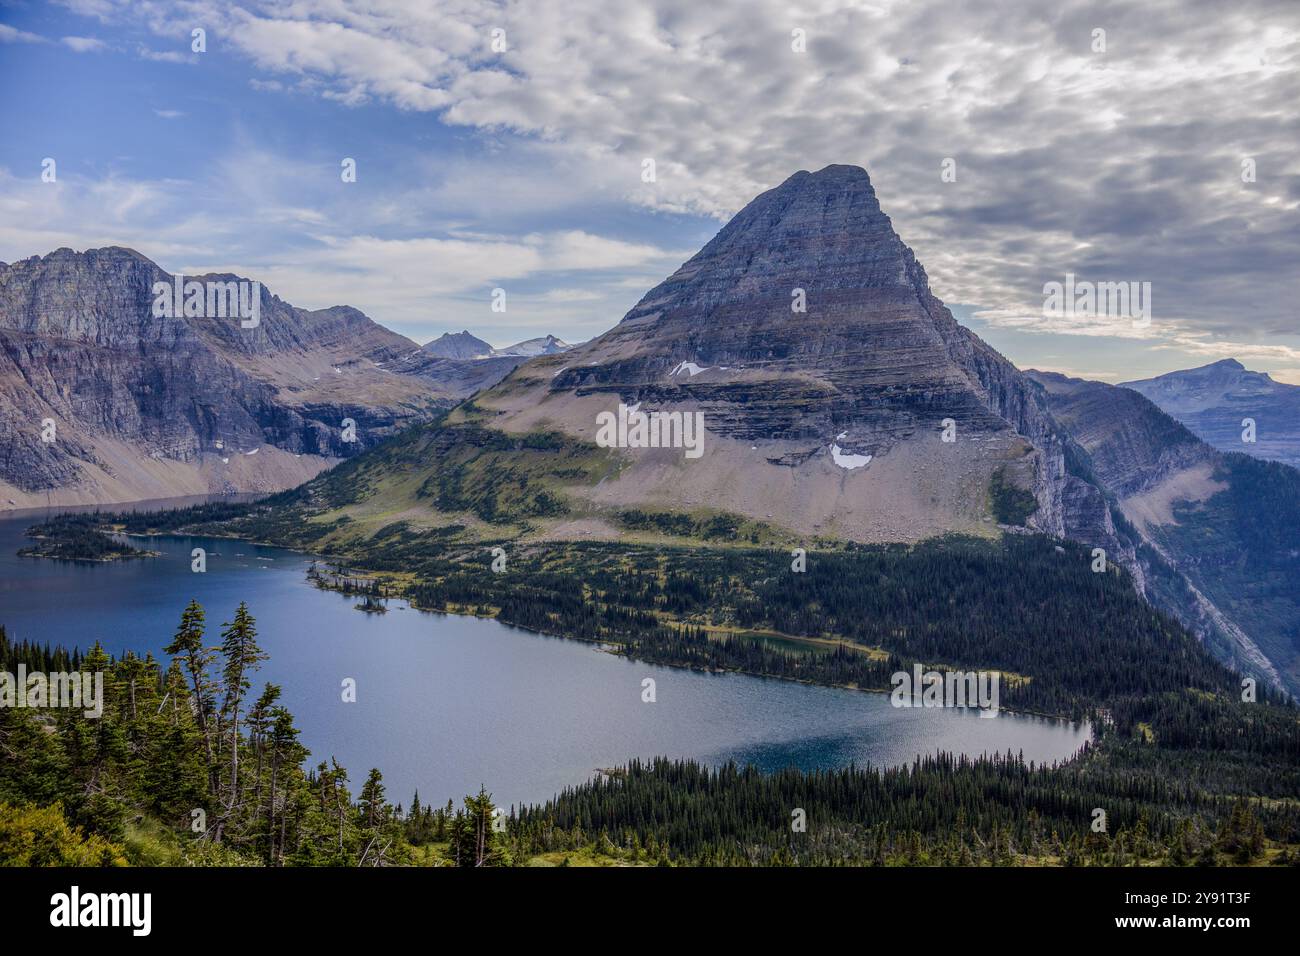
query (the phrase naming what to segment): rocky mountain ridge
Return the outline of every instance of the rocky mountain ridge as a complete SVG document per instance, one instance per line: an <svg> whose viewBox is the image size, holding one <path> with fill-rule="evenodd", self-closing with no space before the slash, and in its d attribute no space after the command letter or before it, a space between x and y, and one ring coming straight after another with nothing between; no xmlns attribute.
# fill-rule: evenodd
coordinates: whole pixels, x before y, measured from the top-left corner
<svg viewBox="0 0 1300 956"><path fill-rule="evenodd" d="M495 348L485 341L473 335L467 329L457 333L445 333L421 347L424 351L437 357L467 360L481 360L493 358L512 357L522 360L540 355L556 354L570 350L573 346L552 335L528 339L503 348Z"/></svg>
<svg viewBox="0 0 1300 956"><path fill-rule="evenodd" d="M156 284L171 285L174 277L134 250L112 247L78 252L65 248L0 267L0 509L48 504L101 503L196 494L276 490L300 483L339 459L353 455L412 422L423 420L505 374L510 366L468 368L454 361L429 361L415 344L346 305L312 311L296 308L258 285L258 318L173 316L157 305ZM252 283L233 275L186 276L202 286Z"/></svg>
<svg viewBox="0 0 1300 956"><path fill-rule="evenodd" d="M983 491L994 472L1007 471L1038 500L1028 524L1037 530L1099 542L1124 555L1101 494L1065 468L1066 446L1035 388L1012 364L959 323L931 292L924 269L884 215L864 169L833 165L816 173L801 172L746 205L699 253L643 298L613 330L563 356L535 407L523 413L528 422L544 417L560 398L615 396L625 404L680 405L703 411L709 432L732 450L779 469L776 484L792 489L804 486L813 503L805 531L826 529L862 493L871 494L872 471L889 471L894 484L935 486L929 500L900 501L918 528L974 529L989 521ZM831 450L871 460L858 473L845 473L835 465ZM841 527L849 537L885 538L890 528ZM648 493L661 499L677 493L678 479L667 478ZM943 480L943 472L963 476L964 491ZM955 424L954 442L943 442L944 421ZM725 493L714 484L697 501ZM494 407L491 392L480 404Z"/></svg>
<svg viewBox="0 0 1300 956"><path fill-rule="evenodd" d="M1266 373L1250 371L1236 359L1226 359L1202 367L1172 372L1149 379L1122 383L1123 387L1139 392L1186 426L1200 438L1221 451L1243 453L1300 467L1300 386L1275 381ZM1248 420L1254 423L1253 441L1246 440Z"/></svg>
<svg viewBox="0 0 1300 956"><path fill-rule="evenodd" d="M472 335L467 329L457 333L444 333L437 338L421 346L422 350L436 357L458 359L475 359L489 357L493 350L489 343Z"/></svg>

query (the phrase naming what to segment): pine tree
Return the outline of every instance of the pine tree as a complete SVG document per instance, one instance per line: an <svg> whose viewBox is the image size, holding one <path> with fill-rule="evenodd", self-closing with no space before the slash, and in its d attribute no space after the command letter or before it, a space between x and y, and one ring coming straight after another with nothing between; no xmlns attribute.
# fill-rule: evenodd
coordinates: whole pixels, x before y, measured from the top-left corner
<svg viewBox="0 0 1300 956"><path fill-rule="evenodd" d="M263 765L267 734L274 719L274 706L281 693L281 687L268 682L259 698L250 709L248 718L249 732L249 741L256 758L256 768L254 774L254 794L253 805L255 814L260 812Z"/></svg>
<svg viewBox="0 0 1300 956"><path fill-rule="evenodd" d="M208 671L215 658L214 650L204 646L204 630L205 612L201 605L193 598L182 613L181 621L174 638L164 649L164 653L181 656L184 661L184 666L191 679L192 701L200 731L203 735L209 763L214 763L213 743L209 729L209 719L212 706L212 686ZM215 777L212 782L215 789Z"/></svg>
<svg viewBox="0 0 1300 956"><path fill-rule="evenodd" d="M255 622L244 601L237 608L234 620L223 625L221 652L224 658L223 675L225 694L224 710L229 716L230 750L230 776L227 808L232 811L239 801L239 709L250 684L248 674L259 667L267 656L256 643Z"/></svg>
<svg viewBox="0 0 1300 956"><path fill-rule="evenodd" d="M280 815L280 835L278 841L276 831L276 809L277 787L281 766L295 767L306 753L297 743L299 732L293 725L293 717L285 707L275 707L272 711L270 738L272 761L270 785L270 799L268 805L268 862L283 863L288 797L284 798L286 805Z"/></svg>
<svg viewBox="0 0 1300 956"><path fill-rule="evenodd" d="M360 796L360 803L365 827L372 829L382 823L385 806L385 789L382 783L382 774L377 768L373 768L370 772L366 781L363 785Z"/></svg>

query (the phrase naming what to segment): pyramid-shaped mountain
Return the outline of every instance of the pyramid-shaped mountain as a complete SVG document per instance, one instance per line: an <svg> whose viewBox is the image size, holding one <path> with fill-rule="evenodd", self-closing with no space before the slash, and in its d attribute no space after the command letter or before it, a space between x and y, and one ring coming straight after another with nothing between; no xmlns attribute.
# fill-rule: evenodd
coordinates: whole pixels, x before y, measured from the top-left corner
<svg viewBox="0 0 1300 956"><path fill-rule="evenodd" d="M949 417L983 433L1005 431L1008 425L988 388L990 376L1007 386L1014 371L1001 357L962 329L930 291L925 272L883 213L864 169L833 165L817 173L800 172L750 203L699 253L643 298L615 328L591 344L552 383L552 390L615 391L631 399L689 399L702 403L711 432L737 437L790 441L793 456L811 455L847 430L843 445L876 455ZM1023 392L1012 399L1021 406L1030 400Z"/></svg>
<svg viewBox="0 0 1300 956"><path fill-rule="evenodd" d="M815 173L802 171L747 204L700 252L649 293L610 331L566 354L535 360L475 401L476 407L493 412L492 426L514 432L554 429L591 442L598 413L624 404L650 410L700 411L708 437L704 454L697 462L663 449L627 454L617 479L572 492L596 505L682 509L722 507L808 535L819 534L864 541L911 540L951 530L979 532L1013 519L1000 500L1032 497L1014 522L1116 544L1104 500L1090 484L1066 473L1065 450L1034 384L954 318L931 292L925 272L882 210L865 169L837 164Z"/></svg>

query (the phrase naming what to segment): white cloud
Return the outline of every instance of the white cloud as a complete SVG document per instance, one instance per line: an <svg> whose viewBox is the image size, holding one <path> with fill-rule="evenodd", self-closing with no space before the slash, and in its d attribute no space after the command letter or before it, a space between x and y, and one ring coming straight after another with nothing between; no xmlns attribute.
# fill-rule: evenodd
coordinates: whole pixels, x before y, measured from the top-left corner
<svg viewBox="0 0 1300 956"><path fill-rule="evenodd" d="M116 14L120 13L120 4L115 3L115 0L57 0L58 4L67 8L78 14L107 22Z"/></svg>
<svg viewBox="0 0 1300 956"><path fill-rule="evenodd" d="M1202 335L1185 333L1174 336L1171 342L1159 347L1177 349L1195 355L1217 360L1224 358L1235 358L1246 364L1253 362L1300 362L1300 348L1284 344L1232 341L1220 339L1211 339Z"/></svg>
<svg viewBox="0 0 1300 956"><path fill-rule="evenodd" d="M1022 331L1069 335L1147 340L1159 339L1172 326L1169 322L1140 322L1131 318L1090 313L1054 315L1043 312L1025 312L1008 309L985 309L973 311L974 317L995 327Z"/></svg>
<svg viewBox="0 0 1300 956"><path fill-rule="evenodd" d="M530 288L555 273L581 273L598 281L600 272L655 264L664 269L667 260L662 249L568 231L528 235L517 240L420 238L396 240L367 236L340 238L321 235L318 247L282 257L268 267L209 260L189 264L191 271L230 271L257 278L293 304L313 308L345 303L355 305L386 324L400 323L406 326L449 325L448 314L467 315L466 321L482 323L503 318L490 312L492 289L505 288L510 323L519 328L538 322L542 315L558 318L577 302L598 303L606 298L599 293L584 299L553 295ZM604 330L622 315L600 315Z"/></svg>
<svg viewBox="0 0 1300 956"><path fill-rule="evenodd" d="M289 223L303 239L295 247L267 250L246 218L222 215L229 206L192 205L192 184L181 181L147 182L116 176L94 181L68 173L51 185L0 169L0 260L11 261L65 246L80 250L114 244L134 248L171 272L232 272L259 280L287 301L306 309L351 304L398 331L468 325L480 329L495 321L503 339L552 331L590 335L612 326L655 278L677 267L683 253L576 230L533 232L518 236L472 234L387 238L372 234L340 235L329 230L336 224L326 211L272 202L280 182L304 176L298 165L263 153L239 150L219 182L231 206L256 209L254 220L270 227ZM491 290L498 286L507 289L508 314L490 313ZM637 291L620 285L627 271L647 275Z"/></svg>
<svg viewBox="0 0 1300 956"><path fill-rule="evenodd" d="M44 43L49 42L45 37L15 28L6 24L0 23L0 43Z"/></svg>
<svg viewBox="0 0 1300 956"><path fill-rule="evenodd" d="M182 53L177 51L157 51L141 45L137 49L137 57L151 61L184 64L196 63L195 54Z"/></svg>
<svg viewBox="0 0 1300 956"><path fill-rule="evenodd" d="M538 301L560 303L596 301L602 297L600 293L592 289L577 289L559 288L549 290L537 297Z"/></svg>
<svg viewBox="0 0 1300 956"><path fill-rule="evenodd" d="M386 195L356 232L420 228L412 218L436 201L471 218L570 207L575 198L724 217L796 170L838 162L865 164L897 229L925 264L940 298L984 304L987 322L1019 330L1132 339L1179 348L1175 335L1208 335L1207 341L1288 350L1274 341L1296 330L1300 251L1300 159L1293 141L1300 105L1300 24L1287 4L1256 0L1228 8L1209 2L1098 6L1090 0L987 0L981 3L809 0L792 9L784 0L701 5L697 0L543 0L501 5L465 0L345 0L132 2L69 0L100 20L138 16L157 35L182 40L196 22L249 62L254 88L311 93L353 106L372 102L431 114L502 145L500 159L446 159L439 184ZM1151 281L1157 305L1152 330L1093 320L1056 325L1041 318L1041 284L1068 271L1100 281ZM256 216L272 221L318 222L323 212L293 198L293 182L281 176L262 188ZM600 245L587 249L577 237L548 236L549 262L589 254L616 262L623 253ZM503 267L541 256L527 241L508 239ZM1091 30L1106 27L1108 52L1092 53ZM492 52L490 31L505 29L509 50ZM807 52L791 50L793 27L807 30ZM940 161L957 162L957 182L941 182ZM641 182L642 159L655 159L657 182ZM1241 182L1242 160L1257 164L1257 182ZM629 265L625 282L644 290L641 270ZM141 52L141 56L193 61L185 54ZM489 240L466 240L473 249L495 248Z"/></svg>
<svg viewBox="0 0 1300 956"><path fill-rule="evenodd" d="M266 74L260 82L289 82L349 105L384 101L405 110L434 111L447 123L527 137L549 165L533 174L542 193L586 184L594 194L659 210L696 212L722 218L798 169L840 162L867 165L887 211L930 272L937 295L990 306L992 322L1036 312L1043 278L1072 270L1101 278L1152 281L1166 314L1197 328L1223 333L1239 321L1233 305L1250 299L1255 328L1275 335L1292 328L1300 241L1293 226L1300 176L1293 135L1300 95L1300 25L1284 6L1262 0L1229 10L1198 3L1097 8L1085 0L1042 0L1043 17L1010 0L971 4L813 0L794 10L781 0L705 5L692 0L544 0L499 6L463 0L374 0L363 5L317 0L231 6L191 1L148 6L155 31L179 33L202 20ZM1242 184L1239 163L1248 156L1258 162L1258 182ZM1092 53L1091 31L1104 19L1108 52ZM488 43L493 27L505 29L509 50L494 54ZM940 161L957 159L957 182L940 182ZM641 183L641 161L655 158L657 182ZM793 27L807 30L807 52L791 50Z"/></svg>
<svg viewBox="0 0 1300 956"><path fill-rule="evenodd" d="M75 36L63 36L60 42L74 51L79 53L88 52L99 52L106 48L106 44L101 40L94 38Z"/></svg>

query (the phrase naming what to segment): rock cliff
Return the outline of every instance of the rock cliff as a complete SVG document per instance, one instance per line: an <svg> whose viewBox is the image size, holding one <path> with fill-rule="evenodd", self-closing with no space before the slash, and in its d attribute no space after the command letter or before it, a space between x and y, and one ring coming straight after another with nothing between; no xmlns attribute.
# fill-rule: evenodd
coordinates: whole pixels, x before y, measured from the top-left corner
<svg viewBox="0 0 1300 956"><path fill-rule="evenodd" d="M338 459L359 452L411 422L423 419L508 372L428 360L414 343L345 306L310 311L296 308L259 286L257 325L234 316L215 318L156 315L154 283L172 283L174 277L134 250L114 247L75 252L67 248L0 267L0 509L48 503L100 503L176 495L281 489L301 482ZM204 284L247 281L233 275L186 277Z"/></svg>

